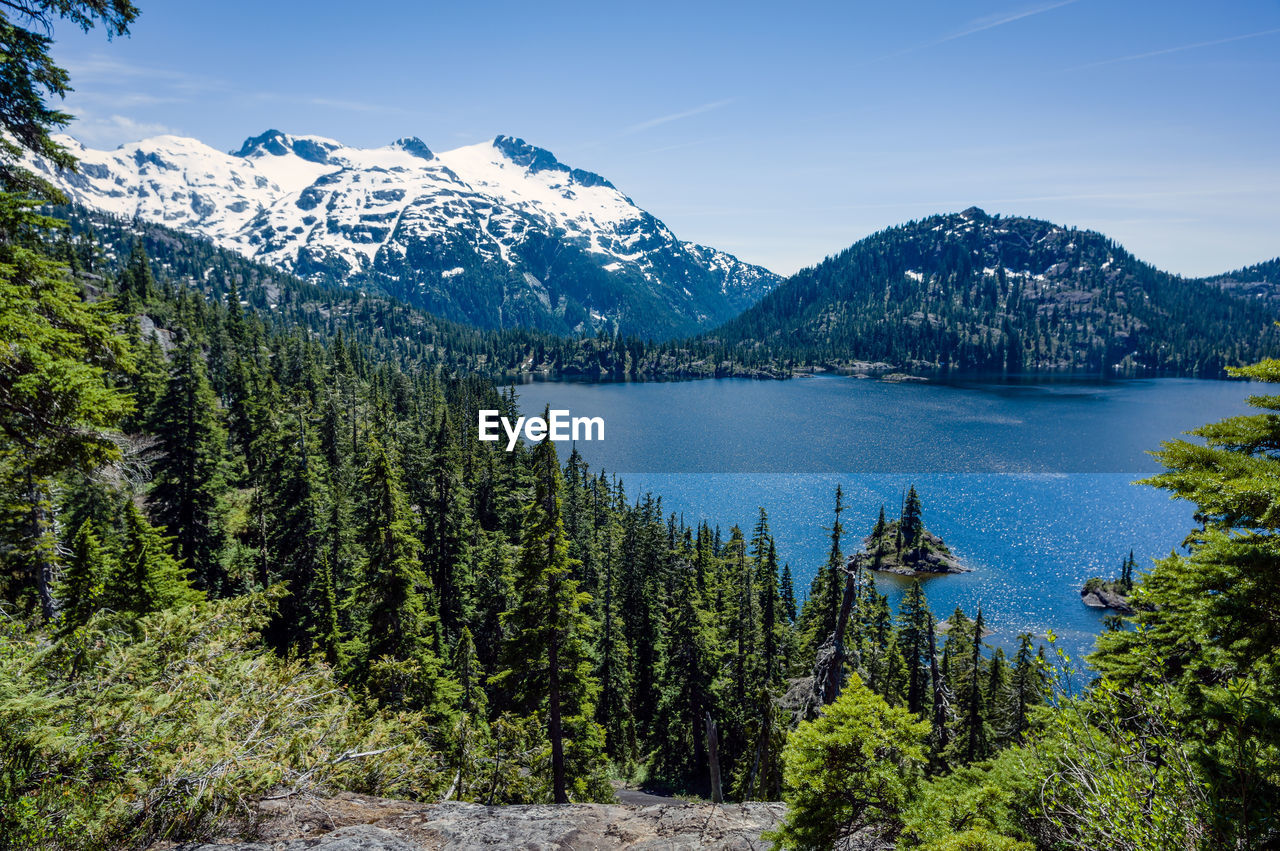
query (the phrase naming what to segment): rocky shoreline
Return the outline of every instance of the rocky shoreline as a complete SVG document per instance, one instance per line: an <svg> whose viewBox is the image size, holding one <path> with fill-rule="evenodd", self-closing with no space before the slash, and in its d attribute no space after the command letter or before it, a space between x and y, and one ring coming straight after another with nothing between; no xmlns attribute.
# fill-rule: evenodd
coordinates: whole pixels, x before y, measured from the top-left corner
<svg viewBox="0 0 1280 851"><path fill-rule="evenodd" d="M1080 592L1083 604L1089 607L1110 610L1126 615L1133 615L1135 611L1130 603L1130 598L1124 595L1117 589L1110 586L1116 583L1100 583L1096 584L1091 581L1084 586Z"/></svg>
<svg viewBox="0 0 1280 851"><path fill-rule="evenodd" d="M222 839L204 843L157 844L149 851L437 851L481 848L504 849L721 849L725 851L753 851L770 847L760 834L777 826L786 810L782 803L711 804L673 799L650 805L592 804L496 806L454 802L432 804L398 801L344 793L331 798L267 801L258 804L257 824L249 840Z"/></svg>

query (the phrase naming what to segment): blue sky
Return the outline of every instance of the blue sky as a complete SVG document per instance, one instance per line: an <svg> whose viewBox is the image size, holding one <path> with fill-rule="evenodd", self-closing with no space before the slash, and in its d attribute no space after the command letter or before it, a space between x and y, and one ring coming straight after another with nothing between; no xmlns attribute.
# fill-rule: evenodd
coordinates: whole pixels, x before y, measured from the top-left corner
<svg viewBox="0 0 1280 851"><path fill-rule="evenodd" d="M376 146L413 134L439 151L506 133L552 150L563 162L603 174L682 237L721 248L787 274L888 225L972 205L1101 230L1159 267L1190 275L1222 271L1280 255L1280 2L1130 2L1126 0L726 3L371 3L137 0L142 10L131 37L113 41L62 26L54 54L72 73L72 134L93 147L109 147L159 133L189 134L227 151L268 128L328 136L356 146Z"/></svg>

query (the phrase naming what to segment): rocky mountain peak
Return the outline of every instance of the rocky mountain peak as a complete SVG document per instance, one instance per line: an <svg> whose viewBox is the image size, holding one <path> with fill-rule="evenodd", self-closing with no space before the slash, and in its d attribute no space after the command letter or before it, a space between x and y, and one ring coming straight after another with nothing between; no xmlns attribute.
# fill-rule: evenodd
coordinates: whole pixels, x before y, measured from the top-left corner
<svg viewBox="0 0 1280 851"><path fill-rule="evenodd" d="M313 136L292 136L275 129L270 129L260 135L248 138L233 155L244 158L269 155L276 156L295 155L306 161L323 164L328 163L330 154L342 146L337 142Z"/></svg>
<svg viewBox="0 0 1280 851"><path fill-rule="evenodd" d="M548 150L528 144L523 139L500 135L493 140L494 147L503 154L505 158L517 165L527 168L532 172L549 171L563 172L578 184L589 187L600 186L610 188L616 188L607 179L595 173L580 169L574 169L562 163Z"/></svg>
<svg viewBox="0 0 1280 851"><path fill-rule="evenodd" d="M400 138L391 145L393 147L406 152L412 154L425 160L430 160L434 159L434 154L426 144L419 138L414 136Z"/></svg>

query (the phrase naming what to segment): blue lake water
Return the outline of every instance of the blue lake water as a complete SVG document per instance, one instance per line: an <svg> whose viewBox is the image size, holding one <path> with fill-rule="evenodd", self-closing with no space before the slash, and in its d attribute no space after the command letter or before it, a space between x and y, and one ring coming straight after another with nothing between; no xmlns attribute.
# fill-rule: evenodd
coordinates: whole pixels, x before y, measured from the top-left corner
<svg viewBox="0 0 1280 851"><path fill-rule="evenodd" d="M1019 633L1055 631L1064 649L1076 656L1090 647L1104 614L1083 606L1078 591L1088 576L1117 576L1121 560L1132 548L1141 567L1179 547L1192 525L1191 505L1131 482L1160 468L1146 452L1196 426L1249 410L1244 401L1256 384L1166 379L1097 383L1072 381L1004 383L899 384L840 377L817 377L778 382L733 379L639 384L533 383L519 387L522 412L539 414L545 405L606 419L605 441L577 443L590 466L621 475L630 496L651 490L689 523L737 524L749 531L762 505L768 512L781 559L790 563L801 596L826 555L836 484L845 490L846 553L858 548L883 503L892 519L909 484L921 493L927 527L944 538L973 573L928 579L929 604L941 619L960 605L971 615L981 604L995 644L1009 646ZM876 579L896 607L903 583L883 574Z"/></svg>

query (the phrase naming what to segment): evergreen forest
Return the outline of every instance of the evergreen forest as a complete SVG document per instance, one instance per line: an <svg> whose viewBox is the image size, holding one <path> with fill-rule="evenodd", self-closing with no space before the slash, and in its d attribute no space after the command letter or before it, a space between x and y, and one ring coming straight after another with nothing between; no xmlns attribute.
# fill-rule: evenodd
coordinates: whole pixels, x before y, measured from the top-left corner
<svg viewBox="0 0 1280 851"><path fill-rule="evenodd" d="M1280 589L1278 585L1280 395L1253 396L1256 413L1204 426L1191 441L1171 439L1156 454L1165 470L1146 482L1198 507L1184 550L1127 579L1134 616L1111 619L1086 667L1056 650L1052 636L1020 635L1009 650L988 643L982 611L934 613L918 580L893 611L860 550L863 535L924 546L921 502L871 530L844 528L845 494L833 493L825 564L801 589L773 539L766 505L745 525L688 524L650 495L546 441L503 447L478 441L474 425L482 407L517 416L517 395L495 374L551 351L534 332L476 332L379 299L301 284L199 243L166 240L164 231L84 218L21 165L29 151L75 166L48 134L69 119L45 103L69 85L48 51L53 23L124 35L138 10L127 0L1 6L0 292L0 849L99 849L232 835L249 828L257 799L349 791L395 798L493 804L611 802L619 782L707 801L786 801L786 817L767 838L781 848L1028 849L1265 849L1280 841ZM1277 383L1280 361L1264 360L1232 374ZM1195 347L1196 371L1223 352ZM1009 346L989 336L993 357L1009 359ZM637 353L602 339L614 358Z"/></svg>

